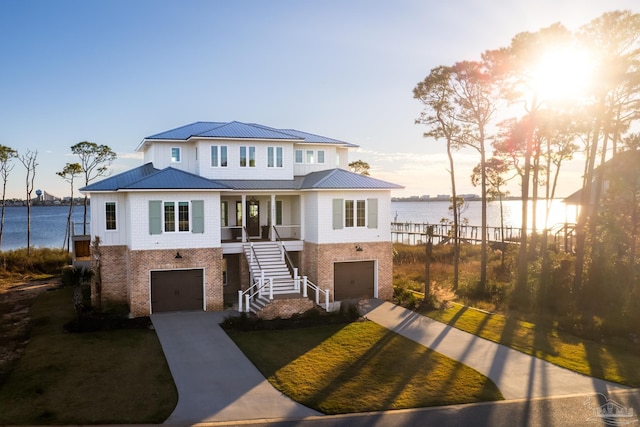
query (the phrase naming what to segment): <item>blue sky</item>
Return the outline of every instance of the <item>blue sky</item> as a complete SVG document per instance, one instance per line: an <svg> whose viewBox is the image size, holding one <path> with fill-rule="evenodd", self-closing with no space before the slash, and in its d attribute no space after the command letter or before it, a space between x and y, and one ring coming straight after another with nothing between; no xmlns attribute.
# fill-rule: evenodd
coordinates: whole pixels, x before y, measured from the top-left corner
<svg viewBox="0 0 640 427"><path fill-rule="evenodd" d="M394 196L450 193L444 143L424 140L422 127L414 124L422 107L412 96L412 89L436 66L477 59L484 50L507 46L514 35L560 22L573 29L608 11L626 9L638 12L637 0L528 0L376 1L273 1L21 0L0 0L0 143L21 151L39 151L35 187L60 196L68 195L68 184L54 173L76 159L70 153L70 145L86 140L110 146L120 157L111 168L113 174L142 164L134 150L143 137L196 121L242 121L311 132L361 145L349 158L369 161L373 176L406 186ZM468 171L478 161L469 153L457 153L460 168L459 191L478 192L469 184ZM24 167L17 162L8 182L8 197L24 197ZM580 186L578 167L566 175L558 194L567 195Z"/></svg>

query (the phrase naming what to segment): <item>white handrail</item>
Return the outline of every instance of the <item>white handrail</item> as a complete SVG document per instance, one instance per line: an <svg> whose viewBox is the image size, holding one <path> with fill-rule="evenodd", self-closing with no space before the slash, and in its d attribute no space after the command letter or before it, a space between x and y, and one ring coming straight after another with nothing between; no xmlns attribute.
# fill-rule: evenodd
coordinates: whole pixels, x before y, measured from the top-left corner
<svg viewBox="0 0 640 427"><path fill-rule="evenodd" d="M329 312L329 290L327 289L323 290L313 283L309 281L307 276L302 276L303 297L308 297L307 291L307 287L309 287L315 291L315 303L320 306L320 294L322 293L324 297L324 309ZM296 276L296 280L299 282L300 278Z"/></svg>
<svg viewBox="0 0 640 427"><path fill-rule="evenodd" d="M250 303L258 293L259 294L262 295L262 291L266 285L269 287L269 299L273 301L273 278L264 279L264 273L262 273L261 278L256 281L253 285L244 291L240 290L238 292L238 306L239 304L238 311L241 312L250 312ZM243 298L245 303L243 304Z"/></svg>

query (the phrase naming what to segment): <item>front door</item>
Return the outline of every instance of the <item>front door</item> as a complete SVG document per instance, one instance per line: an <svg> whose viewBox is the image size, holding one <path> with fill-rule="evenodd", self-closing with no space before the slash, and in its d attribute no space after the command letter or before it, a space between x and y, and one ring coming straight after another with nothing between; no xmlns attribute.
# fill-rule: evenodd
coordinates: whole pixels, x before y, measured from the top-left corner
<svg viewBox="0 0 640 427"><path fill-rule="evenodd" d="M247 222L246 224L248 232L250 236L260 236L260 224L259 205L259 201L255 200L248 200L246 206L246 214Z"/></svg>

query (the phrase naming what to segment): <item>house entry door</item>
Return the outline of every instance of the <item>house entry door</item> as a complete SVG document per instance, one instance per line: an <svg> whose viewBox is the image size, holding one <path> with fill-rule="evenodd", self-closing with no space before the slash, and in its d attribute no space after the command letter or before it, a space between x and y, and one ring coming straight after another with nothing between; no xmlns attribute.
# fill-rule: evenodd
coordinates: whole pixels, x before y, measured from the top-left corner
<svg viewBox="0 0 640 427"><path fill-rule="evenodd" d="M260 222L259 201L251 199L247 202L246 206L247 230L250 236L260 236Z"/></svg>

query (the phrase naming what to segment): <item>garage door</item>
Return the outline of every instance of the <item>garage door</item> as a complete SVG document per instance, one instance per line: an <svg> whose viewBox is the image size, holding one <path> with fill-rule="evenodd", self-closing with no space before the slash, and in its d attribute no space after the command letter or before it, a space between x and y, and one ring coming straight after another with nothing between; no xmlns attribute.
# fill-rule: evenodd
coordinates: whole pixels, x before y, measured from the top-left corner
<svg viewBox="0 0 640 427"><path fill-rule="evenodd" d="M152 312L155 313L171 311L192 310L203 310L203 269L190 269L187 270L151 271L151 296Z"/></svg>
<svg viewBox="0 0 640 427"><path fill-rule="evenodd" d="M374 298L375 274L375 261L362 261L356 262L334 263L334 280L335 300L341 300L357 298Z"/></svg>

